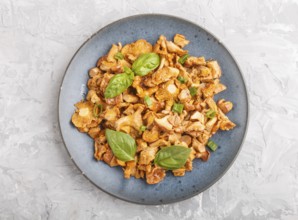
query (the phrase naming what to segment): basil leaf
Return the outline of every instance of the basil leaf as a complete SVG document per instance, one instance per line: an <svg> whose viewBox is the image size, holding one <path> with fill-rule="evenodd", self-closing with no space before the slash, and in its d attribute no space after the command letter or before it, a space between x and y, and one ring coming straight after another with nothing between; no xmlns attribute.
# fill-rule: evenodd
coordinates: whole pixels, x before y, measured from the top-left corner
<svg viewBox="0 0 298 220"><path fill-rule="evenodd" d="M128 76L133 82L134 78L134 72L129 68L125 66L124 67L124 72L127 76L128 74Z"/></svg>
<svg viewBox="0 0 298 220"><path fill-rule="evenodd" d="M184 55L178 59L178 62L183 65L187 59L190 55L188 54L186 54Z"/></svg>
<svg viewBox="0 0 298 220"><path fill-rule="evenodd" d="M151 71L158 67L160 63L160 58L158 54L154 53L147 53L139 56L134 62L132 66L132 69L135 74L140 76L144 76L148 74Z"/></svg>
<svg viewBox="0 0 298 220"><path fill-rule="evenodd" d="M136 159L134 158L136 151L137 148L135 140L129 135L125 133L108 129L107 130L106 128L105 133L108 143L111 148L113 153L119 160L126 161L130 161Z"/></svg>
<svg viewBox="0 0 298 220"><path fill-rule="evenodd" d="M173 145L174 146L165 147L160 150L157 154L155 158L154 163L163 168L170 170L178 169L184 166L191 151L191 150L192 149L181 146L177 146Z"/></svg>
<svg viewBox="0 0 298 220"><path fill-rule="evenodd" d="M119 95L123 92L130 86L132 85L134 77L134 73L129 69L130 68L124 67L124 73L118 74L112 77L109 82L107 87L104 93L104 97L107 98L113 98Z"/></svg>

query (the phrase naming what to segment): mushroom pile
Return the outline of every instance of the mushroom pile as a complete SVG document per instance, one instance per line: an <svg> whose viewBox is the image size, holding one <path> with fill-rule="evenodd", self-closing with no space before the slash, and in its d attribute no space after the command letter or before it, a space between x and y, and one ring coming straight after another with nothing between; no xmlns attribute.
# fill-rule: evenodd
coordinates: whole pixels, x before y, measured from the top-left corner
<svg viewBox="0 0 298 220"><path fill-rule="evenodd" d="M187 50L183 49L189 42L182 34L176 34L172 41L168 41L162 34L153 46L143 38L123 47L120 43L113 45L107 55L100 57L95 67L89 70L89 79L87 85L89 90L85 100L75 104L76 109L72 117L72 122L79 131L87 133L94 141L94 158L103 161L112 167L121 165L125 178L133 177L146 179L147 184L156 184L164 179L168 170L172 172L174 176L182 176L193 168L192 164L195 157L207 162L211 151L215 151L218 145L209 139L219 130L229 130L237 126L225 115L234 108L232 102L220 99L216 102L213 96L227 89L220 81L222 73L218 62L214 60L206 60L203 56L197 57L189 55ZM187 148L187 152L182 150Z"/></svg>

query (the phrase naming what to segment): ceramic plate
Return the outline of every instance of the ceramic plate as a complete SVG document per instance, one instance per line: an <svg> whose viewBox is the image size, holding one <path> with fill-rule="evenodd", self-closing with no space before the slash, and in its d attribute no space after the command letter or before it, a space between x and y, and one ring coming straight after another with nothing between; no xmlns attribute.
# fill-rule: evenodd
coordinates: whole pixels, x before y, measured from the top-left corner
<svg viewBox="0 0 298 220"><path fill-rule="evenodd" d="M122 19L106 26L97 32L80 47L70 62L65 74L61 87L59 102L59 118L61 131L65 145L72 159L77 166L88 179L102 190L121 199L134 203L155 205L176 202L192 197L202 192L216 182L224 174L234 161L239 151L246 132L248 116L248 100L245 86L241 72L236 62L230 53L219 40L210 33L198 25L180 18L166 15L147 14L134 16ZM193 56L203 56L207 59L216 59L220 64L223 74L221 81L229 88L214 98L217 99L222 98L234 102L234 108L228 115L231 120L237 124L236 128L230 131L219 132L212 138L219 146L218 150L212 154L206 163L198 159L194 160L192 172L186 172L185 177L175 177L168 172L166 178L161 183L154 185L148 185L144 180L132 178L128 179L123 179L123 173L120 167L112 168L105 163L96 161L93 157L94 150L93 141L87 134L80 133L71 123L70 119L75 109L74 104L82 99L87 91L86 85L88 78L88 70L96 65L98 58L107 53L110 47L114 43L122 42L123 45L134 41L138 39L143 38L153 44L161 34L165 35L169 40L177 33L184 34L191 42L186 48Z"/></svg>

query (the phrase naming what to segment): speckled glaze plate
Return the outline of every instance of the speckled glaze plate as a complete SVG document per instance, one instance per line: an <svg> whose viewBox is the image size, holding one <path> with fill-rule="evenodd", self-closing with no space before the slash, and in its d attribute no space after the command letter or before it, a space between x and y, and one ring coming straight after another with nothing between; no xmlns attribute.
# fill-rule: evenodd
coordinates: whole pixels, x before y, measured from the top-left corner
<svg viewBox="0 0 298 220"><path fill-rule="evenodd" d="M238 154L246 132L248 117L248 99L244 81L239 68L236 62L230 53L217 38L201 27L193 23L180 18L166 15L147 14L125 18L108 25L97 32L80 47L70 62L62 82L59 100L59 119L61 132L67 149L72 159L77 166L88 179L102 190L116 197L133 203L154 205L177 202L194 196L205 190L217 181L230 167ZM186 48L190 54L197 56L203 56L207 59L215 59L220 63L223 74L221 81L229 88L215 98L224 98L234 103L234 109L228 114L229 118L238 125L233 131L219 132L212 138L219 146L218 150L212 154L206 163L198 159L194 160L192 172L186 172L185 177L174 177L169 171L164 181L155 185L148 185L144 180L132 178L128 179L123 179L123 173L120 167L111 168L105 163L96 161L93 157L94 152L93 141L88 135L79 132L71 123L71 117L75 109L74 104L82 99L86 93L86 85L88 78L88 70L96 65L97 59L108 52L111 45L118 42L129 43L141 38L145 39L153 44L161 34L165 35L169 40L177 33L184 34L191 42Z"/></svg>

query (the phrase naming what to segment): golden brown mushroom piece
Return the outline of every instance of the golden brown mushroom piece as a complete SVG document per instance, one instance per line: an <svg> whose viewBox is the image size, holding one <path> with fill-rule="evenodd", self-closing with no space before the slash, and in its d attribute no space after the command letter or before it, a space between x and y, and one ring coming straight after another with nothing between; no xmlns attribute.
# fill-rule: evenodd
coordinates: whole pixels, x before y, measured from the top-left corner
<svg viewBox="0 0 298 220"><path fill-rule="evenodd" d="M217 102L217 106L221 109L222 112L226 114L227 113L232 110L233 106L233 103L229 101L225 101L225 99L221 99Z"/></svg>
<svg viewBox="0 0 298 220"><path fill-rule="evenodd" d="M152 52L152 46L150 43L143 39L139 39L133 43L125 45L122 49L121 52L124 56L128 57L129 60L133 61L140 55L145 53L149 53Z"/></svg>
<svg viewBox="0 0 298 220"><path fill-rule="evenodd" d="M205 65L206 63L205 58L203 57L197 57L191 56L188 58L187 59L184 64L187 67L189 67L201 65Z"/></svg>
<svg viewBox="0 0 298 220"><path fill-rule="evenodd" d="M76 112L72 115L72 123L78 128L80 128L80 131L83 132L87 132L89 131L88 124L89 126L92 122L93 127L97 126L99 124L93 114L93 107L94 107L93 103L89 102L90 101L86 101L84 102L80 102L75 105L77 108Z"/></svg>
<svg viewBox="0 0 298 220"><path fill-rule="evenodd" d="M138 131L143 124L142 116L141 114L145 107L141 106L137 109L137 111L131 115L126 116L122 117L115 122L115 127L117 131L121 131L122 130L127 126L133 128Z"/></svg>
<svg viewBox="0 0 298 220"><path fill-rule="evenodd" d="M179 91L175 84L173 80L171 80L166 83L165 83L156 91L155 96L158 101L166 101L167 105L166 104L166 108L168 111L173 104L174 103L173 98L174 100L177 96L179 92ZM167 108L168 106L169 108ZM169 101L171 102L168 102ZM169 104L170 103L172 104Z"/></svg>
<svg viewBox="0 0 298 220"><path fill-rule="evenodd" d="M150 147L163 147L168 146L171 144L169 142L163 139L160 139L150 144Z"/></svg>
<svg viewBox="0 0 298 220"><path fill-rule="evenodd" d="M157 184L157 183L162 181L166 175L165 170L159 167L154 167L156 168L153 168L151 172L146 172L146 182L149 184Z"/></svg>
<svg viewBox="0 0 298 220"><path fill-rule="evenodd" d="M232 129L237 125L231 121L230 120L220 109L218 110L219 116L219 120L221 121L220 125L220 129L223 130L230 130Z"/></svg>
<svg viewBox="0 0 298 220"><path fill-rule="evenodd" d="M180 140L182 141L180 142L183 142L187 144L187 146L190 146L192 141L192 138L188 135L183 135Z"/></svg>
<svg viewBox="0 0 298 220"><path fill-rule="evenodd" d="M139 138L136 140L137 144L137 153L141 152L142 151L146 148L148 147L148 143L141 138Z"/></svg>
<svg viewBox="0 0 298 220"><path fill-rule="evenodd" d="M178 96L179 100L183 103L185 102L189 102L191 99L191 97L190 92L188 88L184 89L183 89Z"/></svg>
<svg viewBox="0 0 298 220"><path fill-rule="evenodd" d="M143 140L149 143L151 143L157 141L159 138L159 132L157 126L155 126L150 130L145 130L142 136Z"/></svg>
<svg viewBox="0 0 298 220"><path fill-rule="evenodd" d="M205 98L212 97L213 97L213 96L215 92L215 86L216 88L215 84L211 83L207 83L203 89L202 88L202 92Z"/></svg>
<svg viewBox="0 0 298 220"><path fill-rule="evenodd" d="M91 101L93 103L102 103L101 99L99 97L96 92L96 91L90 89L87 94L86 100Z"/></svg>
<svg viewBox="0 0 298 220"><path fill-rule="evenodd" d="M220 78L221 76L221 69L217 61L213 60L209 61L208 60L206 64L210 69L211 67L212 73L213 78Z"/></svg>
<svg viewBox="0 0 298 220"><path fill-rule="evenodd" d="M136 103L140 100L139 99L137 96L130 94L127 93L123 94L123 99L125 102L132 103Z"/></svg>
<svg viewBox="0 0 298 220"><path fill-rule="evenodd" d="M181 56L188 53L188 52L189 51L185 50L182 49L171 41L166 41L167 50L171 53L175 53L179 55L180 56Z"/></svg>
<svg viewBox="0 0 298 220"><path fill-rule="evenodd" d="M212 74L211 69L205 66L199 66L194 68L193 67L193 71L198 71L197 73L201 81L212 80L213 78Z"/></svg>
<svg viewBox="0 0 298 220"><path fill-rule="evenodd" d="M214 100L212 98L208 97L209 98L206 98L205 102L207 103L210 108L211 109L215 111L215 112L219 111L216 109L218 109L216 104Z"/></svg>
<svg viewBox="0 0 298 220"><path fill-rule="evenodd" d="M190 41L187 40L184 35L178 34L177 33L174 37L174 43L182 48L188 44L189 44Z"/></svg>
<svg viewBox="0 0 298 220"><path fill-rule="evenodd" d="M109 62L116 62L116 59L114 57L116 54L117 53L119 52L119 49L117 45L113 44L109 52L108 51L107 60Z"/></svg>
<svg viewBox="0 0 298 220"><path fill-rule="evenodd" d="M175 127L176 127L180 126L182 121L178 114L176 113L174 114L170 116L169 115L168 122L174 126Z"/></svg>
<svg viewBox="0 0 298 220"><path fill-rule="evenodd" d="M102 158L103 154L107 151L108 145L106 141L106 139L104 135L104 133L101 133L98 138L95 138L94 141L94 150L95 148L94 157L98 160L102 160Z"/></svg>
<svg viewBox="0 0 298 220"><path fill-rule="evenodd" d="M159 118L155 118L155 121L156 123L162 130L169 131L173 128L172 124L169 123L168 118L171 116L167 115L169 116L166 116L162 118L158 119Z"/></svg>
<svg viewBox="0 0 298 220"><path fill-rule="evenodd" d="M113 108L107 109L103 112L103 116L105 120L110 121L115 121L119 118L120 114L119 107L118 109L115 105Z"/></svg>
<svg viewBox="0 0 298 220"><path fill-rule="evenodd" d="M178 169L172 170L173 175L176 176L184 176L185 174L185 168L180 168Z"/></svg>
<svg viewBox="0 0 298 220"><path fill-rule="evenodd" d="M205 125L205 127L206 131L211 132L211 131L213 127L217 121L218 119L215 117L209 120L208 121Z"/></svg>
<svg viewBox="0 0 298 220"><path fill-rule="evenodd" d="M98 127L92 127L94 128L90 128L88 132L89 136L94 139L99 136L101 129Z"/></svg>
<svg viewBox="0 0 298 220"><path fill-rule="evenodd" d="M205 127L201 122L197 121L195 122L190 122L188 126L186 127L186 131L204 131Z"/></svg>
<svg viewBox="0 0 298 220"><path fill-rule="evenodd" d="M192 141L192 147L195 151L200 152L201 152L201 153L206 151L206 149L205 145L198 141L197 138L193 138Z"/></svg>
<svg viewBox="0 0 298 220"><path fill-rule="evenodd" d="M223 84L219 83L215 85L214 93L217 94L227 89L227 87Z"/></svg>
<svg viewBox="0 0 298 220"><path fill-rule="evenodd" d="M134 176L136 172L136 161L129 161L126 163L126 167L124 169L124 178L128 179L129 178L131 177L129 176Z"/></svg>
<svg viewBox="0 0 298 220"><path fill-rule="evenodd" d="M104 97L104 93L107 86L110 80L110 79L115 75L110 73L110 72L108 72L104 74L103 75L100 79L100 80L97 81L96 86L97 87L99 91L102 96L103 97Z"/></svg>
<svg viewBox="0 0 298 220"><path fill-rule="evenodd" d="M158 150L158 147L148 147L146 148L142 151L141 151L138 163L140 164L147 165L152 161L153 161Z"/></svg>
<svg viewBox="0 0 298 220"><path fill-rule="evenodd" d="M92 90L99 91L98 84L102 81L103 75L104 74L98 74L96 75L95 75L88 80L87 85L88 89Z"/></svg>
<svg viewBox="0 0 298 220"><path fill-rule="evenodd" d="M89 75L91 79L92 78L97 75L101 74L103 72L97 67L93 67L95 68L91 68L89 71Z"/></svg>
<svg viewBox="0 0 298 220"><path fill-rule="evenodd" d="M158 70L152 74L152 83L155 83L153 84L158 85L164 82L166 82L177 77L179 74L179 70L177 68L165 66L165 67L161 68L163 69Z"/></svg>
<svg viewBox="0 0 298 220"><path fill-rule="evenodd" d="M179 133L172 133L174 134L170 134L168 137L168 140L172 145L181 139L181 134Z"/></svg>
<svg viewBox="0 0 298 220"><path fill-rule="evenodd" d="M110 62L106 60L102 60L99 67L102 71L110 71L112 67L113 68L114 66L114 69L117 65L117 62L116 61Z"/></svg>
<svg viewBox="0 0 298 220"><path fill-rule="evenodd" d="M102 158L104 162L110 165L111 162L114 156L112 151L109 146L108 146L105 153L104 153Z"/></svg>
<svg viewBox="0 0 298 220"><path fill-rule="evenodd" d="M154 46L153 49L154 52L160 54L166 55L167 53L166 38L164 35L160 35L159 39L158 40Z"/></svg>
<svg viewBox="0 0 298 220"><path fill-rule="evenodd" d="M117 105L123 102L123 95L121 94L113 98L105 98L105 100L106 104L111 105Z"/></svg>
<svg viewBox="0 0 298 220"><path fill-rule="evenodd" d="M205 124L205 119L204 115L200 112L198 111L196 111L191 115L190 120L196 121L197 120L201 122L203 124Z"/></svg>

